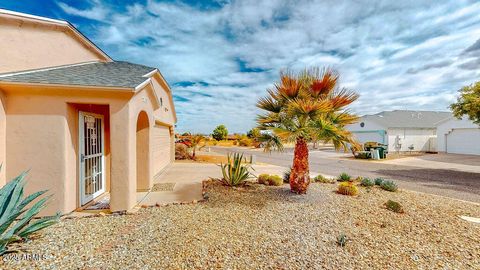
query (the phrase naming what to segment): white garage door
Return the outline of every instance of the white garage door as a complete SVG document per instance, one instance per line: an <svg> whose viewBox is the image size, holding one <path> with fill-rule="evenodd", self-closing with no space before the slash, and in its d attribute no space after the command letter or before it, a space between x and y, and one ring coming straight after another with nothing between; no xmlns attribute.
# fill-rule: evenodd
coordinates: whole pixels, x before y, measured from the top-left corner
<svg viewBox="0 0 480 270"><path fill-rule="evenodd" d="M359 141L361 143L369 142L373 142L384 143L384 139L382 135L377 132L353 132L354 135L358 142Z"/></svg>
<svg viewBox="0 0 480 270"><path fill-rule="evenodd" d="M467 154L480 155L480 129L455 129L446 136L446 153Z"/></svg>
<svg viewBox="0 0 480 270"><path fill-rule="evenodd" d="M171 161L171 142L169 128L162 126L158 126L156 125L153 130L153 136L152 140L153 146L153 168L154 170L153 175L155 175L167 166Z"/></svg>

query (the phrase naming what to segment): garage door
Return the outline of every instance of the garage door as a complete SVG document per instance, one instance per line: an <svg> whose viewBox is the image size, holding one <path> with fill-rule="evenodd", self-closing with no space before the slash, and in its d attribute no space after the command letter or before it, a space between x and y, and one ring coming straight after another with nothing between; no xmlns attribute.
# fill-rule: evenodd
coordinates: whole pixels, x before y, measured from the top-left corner
<svg viewBox="0 0 480 270"><path fill-rule="evenodd" d="M371 142L385 143L384 140L384 136L375 131L373 132L357 132L353 131L352 133L353 133L355 137L360 143Z"/></svg>
<svg viewBox="0 0 480 270"><path fill-rule="evenodd" d="M160 126L156 125L153 130L153 141L152 139L153 147L152 151L153 159L153 168L154 170L153 174L155 175L163 169L170 163L171 159L171 145L170 132L168 127Z"/></svg>
<svg viewBox="0 0 480 270"><path fill-rule="evenodd" d="M455 129L446 136L446 152L450 153L463 154L467 154L480 155L480 144L478 143L480 140L480 129Z"/></svg>

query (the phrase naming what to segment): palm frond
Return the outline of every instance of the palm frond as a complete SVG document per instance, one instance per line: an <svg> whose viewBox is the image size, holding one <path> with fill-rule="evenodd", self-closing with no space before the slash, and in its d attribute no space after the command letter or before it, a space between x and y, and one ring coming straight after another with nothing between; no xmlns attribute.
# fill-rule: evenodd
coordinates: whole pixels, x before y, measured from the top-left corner
<svg viewBox="0 0 480 270"><path fill-rule="evenodd" d="M339 77L338 72L332 69L328 68L318 69L320 68L314 68L309 71L309 73L312 78L309 88L313 96L317 96L326 95L332 92L336 87Z"/></svg>
<svg viewBox="0 0 480 270"><path fill-rule="evenodd" d="M356 100L358 99L359 95L355 92L351 90L344 88L334 92L331 98L330 98L332 106L335 110L338 110L352 103Z"/></svg>

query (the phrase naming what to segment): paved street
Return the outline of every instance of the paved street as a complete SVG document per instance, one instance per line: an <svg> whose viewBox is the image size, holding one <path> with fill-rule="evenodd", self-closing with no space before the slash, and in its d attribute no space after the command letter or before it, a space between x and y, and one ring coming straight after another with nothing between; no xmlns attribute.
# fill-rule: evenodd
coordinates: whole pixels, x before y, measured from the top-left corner
<svg viewBox="0 0 480 270"><path fill-rule="evenodd" d="M410 157L393 160L383 161L356 160L351 158L351 153L336 152L329 149L315 150L310 152L310 170L328 175L338 175L342 172L347 172L353 176L380 177L396 180L402 188L476 202L480 202L480 156L444 154L429 154L422 156ZM256 161L286 167L292 166L293 153L291 149L283 153L274 152L266 153L258 149L211 147L211 151L224 154L233 151L239 151L249 155L255 155Z"/></svg>

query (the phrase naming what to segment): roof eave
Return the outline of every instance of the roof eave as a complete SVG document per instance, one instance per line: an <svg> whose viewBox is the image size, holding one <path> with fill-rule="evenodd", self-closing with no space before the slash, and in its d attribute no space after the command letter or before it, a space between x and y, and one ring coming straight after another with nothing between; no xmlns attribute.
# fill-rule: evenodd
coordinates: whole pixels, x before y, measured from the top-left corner
<svg viewBox="0 0 480 270"><path fill-rule="evenodd" d="M7 81L0 81L0 86L20 86L41 87L62 88L85 88L95 90L109 90L114 91L131 92L135 92L135 88L128 87L114 86L101 86L83 85L63 84L59 84L37 83L15 82Z"/></svg>

